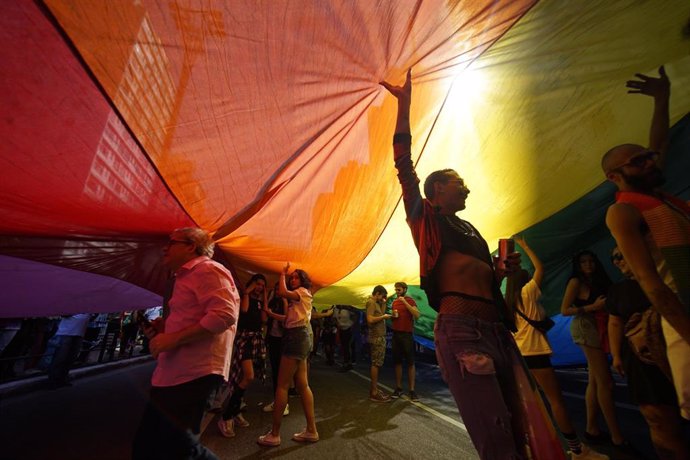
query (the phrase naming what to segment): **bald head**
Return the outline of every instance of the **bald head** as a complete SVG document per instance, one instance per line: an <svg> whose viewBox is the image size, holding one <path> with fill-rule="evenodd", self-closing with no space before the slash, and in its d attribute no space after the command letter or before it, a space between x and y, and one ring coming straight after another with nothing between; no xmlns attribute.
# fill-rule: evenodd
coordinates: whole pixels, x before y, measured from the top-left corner
<svg viewBox="0 0 690 460"><path fill-rule="evenodd" d="M607 175L613 170L624 164L630 158L637 153L645 150L645 147L635 144L622 144L612 148L603 155L601 162L602 171Z"/></svg>

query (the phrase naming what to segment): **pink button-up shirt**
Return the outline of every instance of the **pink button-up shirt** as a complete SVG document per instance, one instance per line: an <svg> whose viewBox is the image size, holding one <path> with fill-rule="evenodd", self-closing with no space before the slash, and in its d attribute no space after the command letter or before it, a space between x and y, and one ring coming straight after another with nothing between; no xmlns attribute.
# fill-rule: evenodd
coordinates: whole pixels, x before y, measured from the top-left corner
<svg viewBox="0 0 690 460"><path fill-rule="evenodd" d="M227 381L240 304L240 300L237 289L229 271L221 265L205 256L200 256L188 262L177 270L173 293L169 302L170 313L165 322L165 333L176 332L197 324L214 333L213 336L184 344L173 350L160 353L152 378L152 385L160 387L178 385L211 374L222 375Z"/></svg>

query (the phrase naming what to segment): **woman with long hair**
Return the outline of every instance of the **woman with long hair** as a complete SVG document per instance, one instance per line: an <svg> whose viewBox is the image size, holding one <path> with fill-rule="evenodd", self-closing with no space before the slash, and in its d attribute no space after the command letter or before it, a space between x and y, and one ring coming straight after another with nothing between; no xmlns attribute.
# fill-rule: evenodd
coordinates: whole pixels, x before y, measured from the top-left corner
<svg viewBox="0 0 690 460"><path fill-rule="evenodd" d="M585 395L587 418L586 422L585 439L594 444L608 441L608 435L602 432L598 426L597 419L600 409L609 428L611 441L618 447L625 444L617 419L612 394L613 382L606 353L609 349L606 330L607 314L604 310L607 292L611 282L594 252L585 250L576 254L572 261L572 272L566 288L561 307L562 316L573 316L571 323L571 334L574 342L580 346L586 357L588 369L588 383Z"/></svg>
<svg viewBox="0 0 690 460"><path fill-rule="evenodd" d="M265 365L266 347L262 332L262 328L267 319L265 311L267 302L266 279L263 274L254 274L250 279L245 287L245 291L241 298L240 313L234 347L229 382L231 396L225 409L218 423L219 431L223 437L235 437L235 426L246 427L250 425L241 414L241 402L246 390L258 373L263 380Z"/></svg>
<svg viewBox="0 0 690 460"><path fill-rule="evenodd" d="M273 318L284 321L284 330L281 359L279 369L277 389L275 395L271 431L259 437L257 442L261 445L268 446L277 446L281 444L280 429L284 410L288 400L288 390L293 379L300 397L306 420L306 427L302 432L294 434L292 439L299 442L317 442L319 438L315 421L313 395L308 383L307 361L312 346L309 331L309 324L312 308L311 280L305 271L298 269L289 274L289 290L286 281L290 267L288 262L280 276L278 288L278 295L288 300L288 308L285 315L276 314L267 309L267 314Z"/></svg>
<svg viewBox="0 0 690 460"><path fill-rule="evenodd" d="M526 270L522 269L507 283L506 294L506 302L511 309L516 312L516 324L517 330L514 334L515 341L532 375L542 390L551 407L554 420L566 440L573 459L584 460L605 459L609 457L593 450L581 442L572 423L564 402L560 386L550 359L552 350L545 333L538 329L528 321L542 321L548 317L540 301L542 294L541 288L545 274L543 264L537 255L528 245L524 238L516 235L513 240L522 248L534 267L534 271L531 277Z"/></svg>
<svg viewBox="0 0 690 460"><path fill-rule="evenodd" d="M268 320L266 336L266 341L271 369L273 392L275 394L277 387L282 348L282 342L284 331L283 322L268 315ZM286 299L277 295L278 287L277 281L274 288L269 295L268 307L271 312L285 317L288 307L288 303ZM272 401L264 406L262 410L265 412L273 412L274 406L274 402ZM289 415L289 405L286 405L283 415Z"/></svg>

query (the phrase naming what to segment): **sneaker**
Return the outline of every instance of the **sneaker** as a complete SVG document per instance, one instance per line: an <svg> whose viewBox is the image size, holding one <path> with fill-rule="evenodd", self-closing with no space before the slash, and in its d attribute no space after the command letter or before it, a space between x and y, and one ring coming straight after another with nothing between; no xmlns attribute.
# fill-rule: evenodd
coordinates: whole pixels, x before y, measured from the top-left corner
<svg viewBox="0 0 690 460"><path fill-rule="evenodd" d="M248 421L244 418L242 414L241 413L239 414L233 418L233 421L236 426L244 427L248 427L250 425Z"/></svg>
<svg viewBox="0 0 690 460"><path fill-rule="evenodd" d="M231 438L235 436L234 425L234 419L224 420L221 417L218 421L218 427L220 432L222 436L227 438Z"/></svg>
<svg viewBox="0 0 690 460"><path fill-rule="evenodd" d="M273 447L280 446L281 440L279 436L274 436L270 430L269 432L263 435L259 436L257 443L263 446Z"/></svg>
<svg viewBox="0 0 690 460"><path fill-rule="evenodd" d="M610 458L606 455L598 452L592 449L585 444L581 444L581 452L578 454L571 452L571 460L607 460Z"/></svg>
<svg viewBox="0 0 690 460"><path fill-rule="evenodd" d="M607 443L610 439L610 434L604 431L602 431L596 435L591 434L586 431L585 430L584 435L585 440L590 444L597 445Z"/></svg>
<svg viewBox="0 0 690 460"><path fill-rule="evenodd" d="M392 394L389 396L393 399L397 399L401 397L403 393L403 390L400 388L396 388Z"/></svg>
<svg viewBox="0 0 690 460"><path fill-rule="evenodd" d="M391 397L379 390L379 391L372 395L368 398L372 401L382 403L386 403L391 401Z"/></svg>
<svg viewBox="0 0 690 460"><path fill-rule="evenodd" d="M271 403L264 406L262 410L268 413L273 412L275 406L275 402L271 402ZM283 412L283 416L285 416L289 415L289 404L287 404Z"/></svg>
<svg viewBox="0 0 690 460"><path fill-rule="evenodd" d="M414 402L418 402L419 400L419 398L417 394L414 390L411 390L409 393L409 399Z"/></svg>
<svg viewBox="0 0 690 460"><path fill-rule="evenodd" d="M262 411L268 413L273 412L275 402L272 402L271 403L263 406Z"/></svg>
<svg viewBox="0 0 690 460"><path fill-rule="evenodd" d="M305 429L302 432L293 434L292 440L299 442L311 442L313 443L319 441L319 437L318 433L311 433Z"/></svg>

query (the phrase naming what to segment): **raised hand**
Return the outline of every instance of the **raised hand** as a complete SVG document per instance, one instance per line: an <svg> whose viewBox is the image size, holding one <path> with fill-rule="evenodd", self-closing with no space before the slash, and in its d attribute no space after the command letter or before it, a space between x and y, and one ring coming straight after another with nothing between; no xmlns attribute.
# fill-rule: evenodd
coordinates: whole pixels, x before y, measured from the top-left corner
<svg viewBox="0 0 690 460"><path fill-rule="evenodd" d="M643 94L651 96L655 98L668 98L670 93L670 80L666 74L664 66L660 66L659 71L660 78L652 77L642 74L634 74L640 80L630 80L626 82L626 87L629 88L628 93L633 94Z"/></svg>
<svg viewBox="0 0 690 460"><path fill-rule="evenodd" d="M287 274L289 272L290 266L290 262L286 262L286 264L283 269L283 273Z"/></svg>
<svg viewBox="0 0 690 460"><path fill-rule="evenodd" d="M405 82L402 86L398 86L392 85L384 81L380 82L381 85L388 90L391 94L397 98L399 102L405 102L409 103L411 99L411 91L412 87L411 80L411 69L408 69Z"/></svg>
<svg viewBox="0 0 690 460"><path fill-rule="evenodd" d="M527 247L527 243L525 239L525 238L520 235L514 235L512 238L520 247L525 248Z"/></svg>

